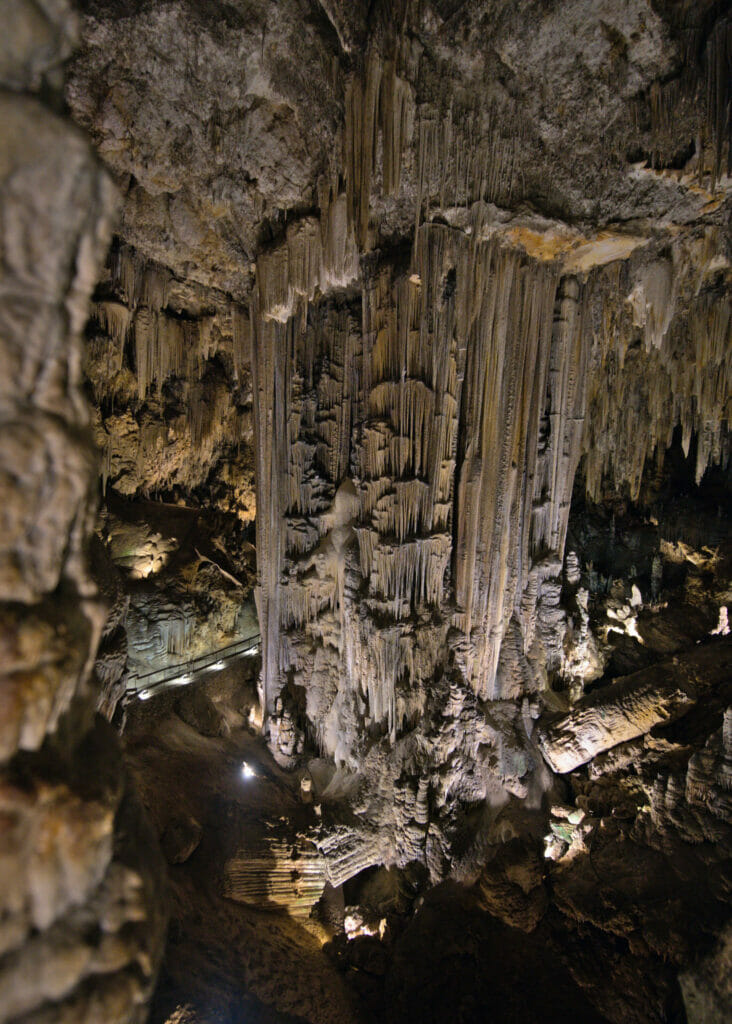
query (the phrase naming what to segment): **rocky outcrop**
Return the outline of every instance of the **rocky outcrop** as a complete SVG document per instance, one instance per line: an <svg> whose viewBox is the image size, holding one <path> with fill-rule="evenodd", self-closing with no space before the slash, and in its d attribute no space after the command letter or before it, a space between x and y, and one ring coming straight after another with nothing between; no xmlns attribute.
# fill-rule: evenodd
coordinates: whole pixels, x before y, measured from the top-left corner
<svg viewBox="0 0 732 1024"><path fill-rule="evenodd" d="M116 210L115 190L84 136L48 102L62 85L62 66L76 40L77 20L65 2L40 5L19 0L11 5L9 30L0 49L0 250L0 342L4 371L0 397L3 539L0 554L0 640L4 653L0 686L0 785L2 812L0 920L0 1018L4 1021L142 1021L159 966L165 922L162 867L154 837L148 833L142 809L125 779L115 734L93 718L94 695L88 683L106 612L89 574L85 552L94 517L94 463L89 431L91 414L82 394L80 337Z"/></svg>
<svg viewBox="0 0 732 1024"><path fill-rule="evenodd" d="M567 716L540 729L538 739L542 752L554 771L561 773L572 771L605 751L650 732L653 727L682 716L708 690L727 682L732 671L732 644L723 640L708 645L670 662L664 662L613 683L609 688L597 689L575 705Z"/></svg>

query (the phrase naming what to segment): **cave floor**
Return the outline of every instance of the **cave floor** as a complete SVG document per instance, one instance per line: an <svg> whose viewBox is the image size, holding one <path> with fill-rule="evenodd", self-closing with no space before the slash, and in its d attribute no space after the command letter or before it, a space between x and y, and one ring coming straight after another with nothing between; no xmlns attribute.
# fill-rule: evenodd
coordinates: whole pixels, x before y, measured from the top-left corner
<svg viewBox="0 0 732 1024"><path fill-rule="evenodd" d="M385 943L367 936L348 944L315 917L299 921L276 907L270 910L233 901L222 895L225 862L268 822L286 819L289 828L307 828L316 812L299 799L299 775L284 772L274 763L262 741L242 728L225 737L204 736L176 715L173 694L164 694L136 708L126 730L126 758L170 863L170 924L162 972L149 1017L150 1024L207 1020L231 1024L242 1022L404 1022L494 1022L498 1024L576 1020L588 1024L604 1024L557 956L556 939L545 927L529 936L476 909L472 894L449 882L428 893L414 915L403 918L401 930L388 935ZM244 762L254 774L246 778L241 771Z"/></svg>

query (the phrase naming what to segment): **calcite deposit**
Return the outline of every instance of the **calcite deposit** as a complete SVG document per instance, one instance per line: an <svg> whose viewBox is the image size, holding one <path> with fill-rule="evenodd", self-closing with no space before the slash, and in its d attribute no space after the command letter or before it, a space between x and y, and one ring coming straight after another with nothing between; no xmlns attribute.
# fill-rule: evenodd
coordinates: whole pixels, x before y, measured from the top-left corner
<svg viewBox="0 0 732 1024"><path fill-rule="evenodd" d="M0 1024L91 1022L577 1020L637 1024L727 1022L732 835L730 428L732 409L732 15L720 0L461 0L7 0L0 50L0 482L0 646Z"/></svg>

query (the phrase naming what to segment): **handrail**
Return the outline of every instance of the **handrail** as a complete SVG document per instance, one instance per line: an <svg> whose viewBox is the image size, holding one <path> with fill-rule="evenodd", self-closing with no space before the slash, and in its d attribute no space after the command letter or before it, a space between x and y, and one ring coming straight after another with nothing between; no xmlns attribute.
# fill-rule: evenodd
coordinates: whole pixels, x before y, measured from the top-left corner
<svg viewBox="0 0 732 1024"><path fill-rule="evenodd" d="M192 659L142 674L132 673L128 676L126 694L131 696L145 690L151 690L180 677L188 675L193 676L223 661L228 661L253 652L258 648L262 633L258 631L246 637L240 639L225 647L211 651Z"/></svg>

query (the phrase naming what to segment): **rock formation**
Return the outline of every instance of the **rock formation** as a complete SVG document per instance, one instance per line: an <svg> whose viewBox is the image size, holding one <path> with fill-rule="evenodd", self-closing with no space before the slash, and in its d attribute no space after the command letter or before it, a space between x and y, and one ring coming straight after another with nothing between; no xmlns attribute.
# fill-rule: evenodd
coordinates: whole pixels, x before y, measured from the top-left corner
<svg viewBox="0 0 732 1024"><path fill-rule="evenodd" d="M82 394L81 339L91 294L110 238L116 203L114 187L83 134L54 110L53 97L62 84L61 69L76 36L77 21L64 1L39 7L23 0L12 4L0 59L0 225L1 272L0 339L4 369L1 401L3 534L0 570L3 663L0 687L0 772L1 838L0 1018L4 1021L143 1021L161 955L165 921L161 888L164 876L157 845L124 769L115 733L93 718L94 696L88 680L105 620L104 606L89 573L85 551L96 508L92 496L95 464L89 428L91 416Z"/></svg>
<svg viewBox="0 0 732 1024"><path fill-rule="evenodd" d="M729 521L732 396L732 19L724 2L672 0L517 0L279 0L9 0L9 31L0 48L0 346L5 353L1 567L5 661L0 703L3 802L0 1021L382 1020L486 1020L486 992L499 992L490 1020L578 1018L642 1024L729 1019L730 811L732 538ZM536 1001L506 984L529 973L541 980ZM435 993L433 971L463 986L452 1002ZM486 966L482 950L505 951L504 978Z"/></svg>

